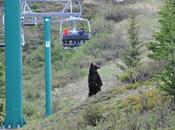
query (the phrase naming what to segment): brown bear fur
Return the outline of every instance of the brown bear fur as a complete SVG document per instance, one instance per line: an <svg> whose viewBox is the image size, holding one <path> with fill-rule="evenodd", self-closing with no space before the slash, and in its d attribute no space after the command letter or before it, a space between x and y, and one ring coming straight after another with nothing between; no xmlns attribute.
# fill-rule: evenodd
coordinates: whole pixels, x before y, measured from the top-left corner
<svg viewBox="0 0 175 130"><path fill-rule="evenodd" d="M88 80L89 94L88 93L89 97L90 97L97 94L97 93L101 91L101 88L103 83L101 79L99 73L98 75L97 69L99 69L101 68L97 65L93 63L91 63L89 70Z"/></svg>

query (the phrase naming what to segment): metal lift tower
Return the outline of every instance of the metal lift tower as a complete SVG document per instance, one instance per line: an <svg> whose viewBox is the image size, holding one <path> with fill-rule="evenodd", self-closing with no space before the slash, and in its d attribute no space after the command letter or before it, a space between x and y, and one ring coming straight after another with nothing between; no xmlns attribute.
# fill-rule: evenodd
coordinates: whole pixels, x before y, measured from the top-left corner
<svg viewBox="0 0 175 130"><path fill-rule="evenodd" d="M6 74L6 116L4 124L5 129L6 128L19 128L23 126L24 122L23 112L22 97L23 93L22 88L22 52L21 33L21 1L19 0L5 0L5 54Z"/></svg>
<svg viewBox="0 0 175 130"><path fill-rule="evenodd" d="M22 23L24 26L26 22L21 22L27 17L33 17L37 18L39 17L44 18L44 25L45 47L45 67L46 101L46 116L52 115L51 106L51 55L51 51L50 30L50 18L53 17L57 17L58 19L72 16L75 17L80 17L82 13L82 8L80 3L79 0L76 0L75 4L77 2L80 8L80 12L73 12L72 10L72 0L5 0L5 4L4 8L5 12L5 20L4 24L5 28L5 45L1 45L1 48L5 46L6 76L6 116L3 128L19 128L23 126L25 122L24 120L23 111L23 103L22 99L23 94L22 79L23 75L22 68L22 42L24 34L23 33L23 29ZM62 3L64 7L62 11L58 12L42 13L36 13L31 11L29 7L26 6L26 10L28 7L28 11L22 11L21 13L22 4L27 4L27 2L52 2L55 1ZM29 23L28 23L26 25L33 25ZM71 9L67 9L70 7ZM67 10L71 10L70 12Z"/></svg>

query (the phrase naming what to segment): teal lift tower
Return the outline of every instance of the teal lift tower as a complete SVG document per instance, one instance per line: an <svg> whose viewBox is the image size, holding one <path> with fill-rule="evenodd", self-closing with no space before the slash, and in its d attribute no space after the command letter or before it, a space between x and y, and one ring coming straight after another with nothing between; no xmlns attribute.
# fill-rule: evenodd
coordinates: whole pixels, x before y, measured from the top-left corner
<svg viewBox="0 0 175 130"><path fill-rule="evenodd" d="M22 99L23 92L22 89L22 53L21 32L21 0L5 0L5 9L4 7L5 13L5 55L6 75L6 116L4 124L5 129L6 128L19 128L23 126L24 124L23 110Z"/></svg>

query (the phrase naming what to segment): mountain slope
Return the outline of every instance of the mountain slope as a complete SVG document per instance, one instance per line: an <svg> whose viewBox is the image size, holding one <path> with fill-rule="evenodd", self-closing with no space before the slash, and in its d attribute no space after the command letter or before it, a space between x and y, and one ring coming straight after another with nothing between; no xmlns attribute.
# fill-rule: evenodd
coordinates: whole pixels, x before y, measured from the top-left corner
<svg viewBox="0 0 175 130"><path fill-rule="evenodd" d="M120 130L125 129L129 130L138 129L146 129L144 130L153 129L166 129L175 128L173 121L175 120L175 114L172 102L169 99L169 97L165 96L151 86L154 85L149 81L145 82L142 82L137 89L131 90L126 86L122 86L103 92L96 96L92 98L87 100L79 106L71 109L65 112L61 112L61 111L49 118L38 121L38 120L32 122L28 122L28 125L23 130L33 130L37 129L48 130L90 130Z"/></svg>

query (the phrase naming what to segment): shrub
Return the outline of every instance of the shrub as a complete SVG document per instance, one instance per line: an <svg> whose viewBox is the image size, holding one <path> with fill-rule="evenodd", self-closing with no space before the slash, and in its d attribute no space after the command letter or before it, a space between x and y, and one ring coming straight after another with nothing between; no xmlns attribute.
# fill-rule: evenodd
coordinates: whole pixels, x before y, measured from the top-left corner
<svg viewBox="0 0 175 130"><path fill-rule="evenodd" d="M92 31L92 35L96 35L100 33L106 33L107 34L112 32L113 30L113 23L112 22L108 22L102 17L96 17L93 21L92 26L91 24Z"/></svg>
<svg viewBox="0 0 175 130"><path fill-rule="evenodd" d="M137 70L133 68L131 68L124 71L124 72L118 75L117 76L118 79L123 82L130 83L136 83L134 82L138 80L136 80L137 78Z"/></svg>
<svg viewBox="0 0 175 130"><path fill-rule="evenodd" d="M41 117L41 113L40 112L44 110L40 110L38 109L36 103L35 105L36 101L35 103L33 102L25 101L24 104L24 113L28 119L32 119ZM39 105L38 107L40 107Z"/></svg>
<svg viewBox="0 0 175 130"><path fill-rule="evenodd" d="M80 59L76 61L78 62L76 62L80 68L80 69L84 68L88 68L90 64L93 60L94 59L93 56L87 55L88 56L84 56ZM77 59L78 59L78 58L77 57Z"/></svg>
<svg viewBox="0 0 175 130"><path fill-rule="evenodd" d="M128 6L121 5L119 4L120 5L117 5L113 6L115 5L110 5L104 13L106 21L107 20L112 20L116 22L119 22L127 18L128 18L129 14L128 16L129 12L131 13L131 11L128 7Z"/></svg>
<svg viewBox="0 0 175 130"><path fill-rule="evenodd" d="M101 55L102 55L102 56L106 61L110 61L116 59L118 57L118 53L117 55L115 51L104 50Z"/></svg>
<svg viewBox="0 0 175 130"><path fill-rule="evenodd" d="M137 68L130 68L128 69L125 67L126 66L120 63L119 65L117 62L117 66L124 72L119 74L118 73L117 78L123 82L130 83L135 83L137 81L145 81L153 77L153 75L157 73L159 70L160 72L160 66L156 64L158 63L153 63L149 62L149 63L142 64L144 63L142 63L137 66ZM154 71L156 72L153 72Z"/></svg>
<svg viewBox="0 0 175 130"><path fill-rule="evenodd" d="M0 126L1 126L4 119L3 116L4 118L5 112L4 114L5 108L5 101L1 99L0 100Z"/></svg>
<svg viewBox="0 0 175 130"><path fill-rule="evenodd" d="M86 19L91 19L96 16L98 11L99 11L96 4L94 4L89 2L89 3L84 2L83 5L84 6L83 11L84 9L83 13L83 17L88 18Z"/></svg>
<svg viewBox="0 0 175 130"><path fill-rule="evenodd" d="M127 85L127 89L129 90L133 89L137 89L141 84L138 82L134 83L131 83Z"/></svg>
<svg viewBox="0 0 175 130"><path fill-rule="evenodd" d="M126 120L125 123L126 121L126 126L128 129L129 130L140 130L141 124L141 118L139 113L132 110L133 109L127 108L129 109L125 110L125 116Z"/></svg>
<svg viewBox="0 0 175 130"><path fill-rule="evenodd" d="M129 107L133 109L135 111L140 112L142 108L142 104L140 103L142 103L142 99L141 95L137 94L135 95L130 95L125 99L124 104L123 104L125 108Z"/></svg>
<svg viewBox="0 0 175 130"><path fill-rule="evenodd" d="M123 107L127 108L128 107L129 107L138 112L144 112L150 110L151 110L157 106L159 104L164 104L166 101L167 103L168 97L162 95L164 94L160 94L156 89L151 89L145 92L142 92L131 95L130 95L125 99L124 100L122 106Z"/></svg>
<svg viewBox="0 0 175 130"><path fill-rule="evenodd" d="M100 105L96 104L90 104L86 109L83 114L83 118L85 125L96 126L97 126L98 123L104 118L103 115L102 107Z"/></svg>
<svg viewBox="0 0 175 130"><path fill-rule="evenodd" d="M102 58L97 58L97 60L96 58L94 62L97 63L95 64L102 66L100 65L104 65L106 60Z"/></svg>
<svg viewBox="0 0 175 130"><path fill-rule="evenodd" d="M147 101L146 105L146 109L152 109L158 105L158 103L159 99L163 99L163 95L162 97L157 90L152 89L152 90L147 91L144 95L145 96L144 99L146 97L147 98L146 103ZM163 101L164 100L160 101L163 102Z"/></svg>

